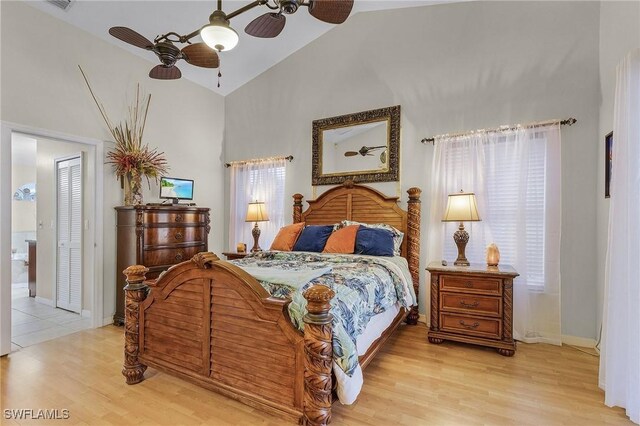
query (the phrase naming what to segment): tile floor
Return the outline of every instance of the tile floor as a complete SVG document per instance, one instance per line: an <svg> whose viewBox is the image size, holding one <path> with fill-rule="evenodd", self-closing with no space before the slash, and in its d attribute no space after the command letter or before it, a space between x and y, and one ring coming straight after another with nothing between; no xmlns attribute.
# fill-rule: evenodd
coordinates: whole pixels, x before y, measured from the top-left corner
<svg viewBox="0 0 640 426"><path fill-rule="evenodd" d="M12 351L35 344L90 328L90 318L83 318L78 314L36 302L34 298L28 297L28 289L26 284L12 284Z"/></svg>

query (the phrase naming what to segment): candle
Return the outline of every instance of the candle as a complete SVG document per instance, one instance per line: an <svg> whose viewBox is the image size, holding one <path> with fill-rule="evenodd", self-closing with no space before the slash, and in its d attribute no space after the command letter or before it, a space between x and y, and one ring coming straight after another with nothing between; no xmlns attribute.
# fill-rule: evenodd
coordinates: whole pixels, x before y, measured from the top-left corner
<svg viewBox="0 0 640 426"><path fill-rule="evenodd" d="M493 243L492 243L487 246L486 253L487 266L495 267L499 265L500 255L498 247Z"/></svg>

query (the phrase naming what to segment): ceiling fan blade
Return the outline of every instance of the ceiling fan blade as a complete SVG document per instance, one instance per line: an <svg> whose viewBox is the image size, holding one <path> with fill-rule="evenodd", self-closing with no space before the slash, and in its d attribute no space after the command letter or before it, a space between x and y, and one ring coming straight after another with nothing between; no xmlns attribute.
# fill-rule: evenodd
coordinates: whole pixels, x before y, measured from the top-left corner
<svg viewBox="0 0 640 426"><path fill-rule="evenodd" d="M286 18L284 15L277 13L267 13L258 17L249 23L245 28L246 33L255 37L264 38L272 38L278 36L284 28L286 22Z"/></svg>
<svg viewBox="0 0 640 426"><path fill-rule="evenodd" d="M109 34L125 42L138 47L149 50L153 48L154 44L149 40L135 31L129 28L125 27L113 27L109 29Z"/></svg>
<svg viewBox="0 0 640 426"><path fill-rule="evenodd" d="M345 158L346 157L350 157L359 155L359 153L355 151L348 151L344 153Z"/></svg>
<svg viewBox="0 0 640 426"><path fill-rule="evenodd" d="M177 79L181 78L181 72L177 67L173 66L167 67L163 65L158 65L152 69L149 73L149 77L156 79L164 80L168 80Z"/></svg>
<svg viewBox="0 0 640 426"><path fill-rule="evenodd" d="M328 23L337 24L343 23L350 15L354 2L353 0L309 0L309 13L317 19Z"/></svg>
<svg viewBox="0 0 640 426"><path fill-rule="evenodd" d="M196 66L208 68L219 68L219 57L216 52L204 43L197 43L195 44L189 45L182 49L183 59L190 64Z"/></svg>

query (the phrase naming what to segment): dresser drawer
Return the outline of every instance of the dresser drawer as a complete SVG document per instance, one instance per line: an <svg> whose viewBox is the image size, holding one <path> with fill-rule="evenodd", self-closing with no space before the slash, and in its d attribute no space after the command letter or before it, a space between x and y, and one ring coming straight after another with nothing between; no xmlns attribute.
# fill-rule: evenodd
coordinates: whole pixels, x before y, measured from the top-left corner
<svg viewBox="0 0 640 426"><path fill-rule="evenodd" d="M144 218L145 224L160 224L205 223L206 221L204 213L191 212L168 211L170 212L150 212L146 213Z"/></svg>
<svg viewBox="0 0 640 426"><path fill-rule="evenodd" d="M472 277L466 276L440 275L440 290L443 291L459 292L481 294L496 295L498 296L502 294L501 280L494 278Z"/></svg>
<svg viewBox="0 0 640 426"><path fill-rule="evenodd" d="M466 313L474 315L482 315L502 317L502 299L498 297L483 296L472 294L451 293L443 292L440 298L440 310L448 312L453 312Z"/></svg>
<svg viewBox="0 0 640 426"><path fill-rule="evenodd" d="M186 242L198 242L205 243L207 235L205 227L201 226L191 226L189 227L170 227L164 228L160 227L148 228L144 228L144 241L145 247L152 246L161 246L181 243Z"/></svg>
<svg viewBox="0 0 640 426"><path fill-rule="evenodd" d="M502 322L500 319L486 318L479 318L470 316L447 313L440 313L440 330L448 332L494 339L501 339L502 331Z"/></svg>
<svg viewBox="0 0 640 426"><path fill-rule="evenodd" d="M195 246L182 247L178 248L150 249L145 249L143 252L143 264L148 267L163 265L173 265L188 260L196 254L204 250L205 248L204 244L200 244Z"/></svg>

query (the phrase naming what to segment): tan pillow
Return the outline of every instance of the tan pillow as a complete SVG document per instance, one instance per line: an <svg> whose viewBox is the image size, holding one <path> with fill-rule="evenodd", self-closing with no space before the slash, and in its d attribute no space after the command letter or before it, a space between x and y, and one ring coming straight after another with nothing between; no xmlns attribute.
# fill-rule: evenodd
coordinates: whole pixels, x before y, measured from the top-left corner
<svg viewBox="0 0 640 426"><path fill-rule="evenodd" d="M339 229L333 232L326 243L323 252L326 253L330 253L353 254L355 249L356 238L359 225L350 225Z"/></svg>
<svg viewBox="0 0 640 426"><path fill-rule="evenodd" d="M304 221L296 224L289 225L281 228L278 233L273 242L269 250L292 251L293 248L301 232L305 225Z"/></svg>

